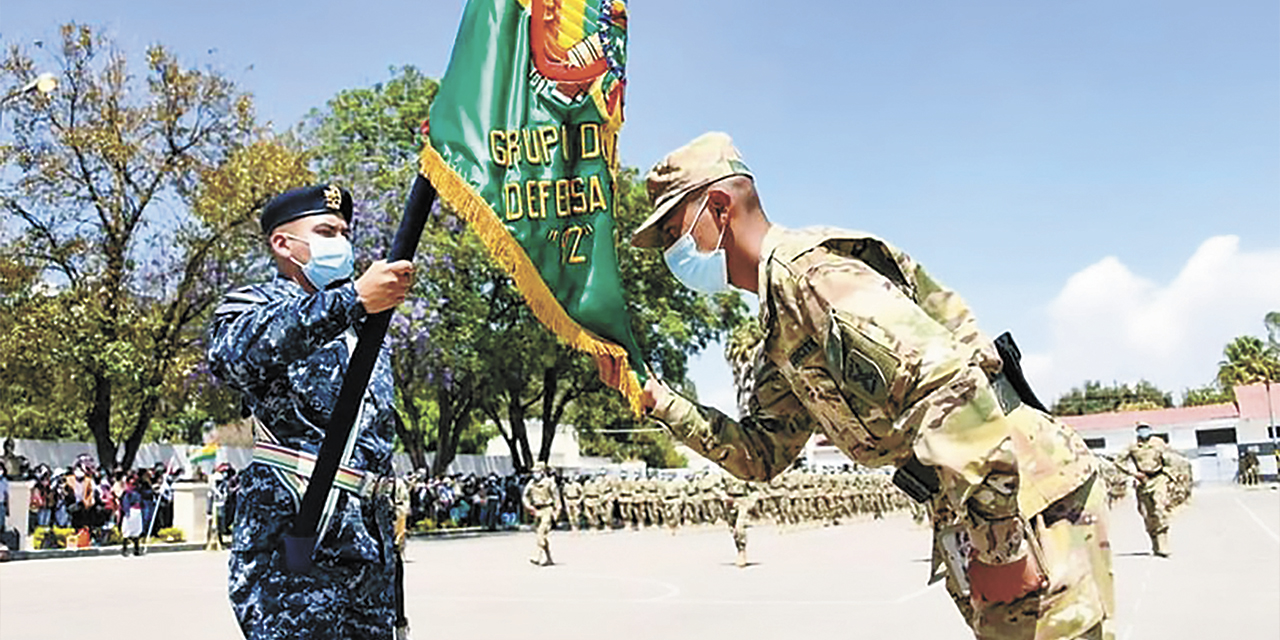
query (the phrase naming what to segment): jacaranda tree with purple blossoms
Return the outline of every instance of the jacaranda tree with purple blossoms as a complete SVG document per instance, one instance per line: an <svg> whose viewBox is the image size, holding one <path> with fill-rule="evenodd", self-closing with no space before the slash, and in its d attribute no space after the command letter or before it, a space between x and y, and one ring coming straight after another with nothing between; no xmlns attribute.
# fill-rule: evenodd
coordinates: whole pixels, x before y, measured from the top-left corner
<svg viewBox="0 0 1280 640"><path fill-rule="evenodd" d="M427 467L427 451L434 450L433 472L444 472L469 432L478 428L477 413L485 388L477 333L482 332L488 304L483 284L497 276L477 240L466 231L463 221L438 206L429 218L417 251L414 291L392 320L387 337L393 351L393 373L400 419L396 434L416 467ZM315 109L295 131L301 143L311 151L319 179L340 184L352 191L356 210L353 232L358 271L386 254L400 217L409 187L416 175L417 155L422 143L420 129L438 85L411 66L392 69L390 79L371 87L343 90L320 109Z"/></svg>

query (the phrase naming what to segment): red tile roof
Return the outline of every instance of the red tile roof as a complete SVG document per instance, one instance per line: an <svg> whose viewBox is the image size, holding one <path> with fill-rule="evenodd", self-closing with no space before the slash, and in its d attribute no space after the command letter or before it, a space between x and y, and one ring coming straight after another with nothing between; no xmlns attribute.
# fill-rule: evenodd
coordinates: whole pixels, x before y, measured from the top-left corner
<svg viewBox="0 0 1280 640"><path fill-rule="evenodd" d="M1169 425L1177 425L1240 417L1234 404L1214 404L1191 407L1136 411L1102 413L1077 416L1062 416L1058 418L1079 432L1094 431L1106 431L1130 428L1134 428L1138 422L1146 422L1154 428Z"/></svg>
<svg viewBox="0 0 1280 640"><path fill-rule="evenodd" d="M1240 417L1244 419L1255 419L1268 420L1270 416L1269 411L1274 411L1276 416L1280 416L1280 382L1270 384L1270 408L1268 404L1268 390L1267 385L1262 383L1243 387L1236 387L1235 391Z"/></svg>

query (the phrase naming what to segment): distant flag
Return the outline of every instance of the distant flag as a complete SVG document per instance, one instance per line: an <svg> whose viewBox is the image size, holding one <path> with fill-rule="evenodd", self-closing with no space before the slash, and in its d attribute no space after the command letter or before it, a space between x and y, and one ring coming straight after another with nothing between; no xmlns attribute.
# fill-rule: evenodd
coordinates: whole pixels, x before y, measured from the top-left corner
<svg viewBox="0 0 1280 640"><path fill-rule="evenodd" d="M432 105L427 126L429 141L421 157L421 171L447 203L465 219L485 244L491 256L512 278L536 317L562 340L574 348L610 362L613 368L608 381L627 398L638 414L645 366L633 334L623 292L615 243L617 141L623 118L628 8L621 0L468 0L449 64Z"/></svg>
<svg viewBox="0 0 1280 640"><path fill-rule="evenodd" d="M194 466L206 461L211 462L215 460L218 447L217 443L209 443L189 454L188 460L190 464Z"/></svg>

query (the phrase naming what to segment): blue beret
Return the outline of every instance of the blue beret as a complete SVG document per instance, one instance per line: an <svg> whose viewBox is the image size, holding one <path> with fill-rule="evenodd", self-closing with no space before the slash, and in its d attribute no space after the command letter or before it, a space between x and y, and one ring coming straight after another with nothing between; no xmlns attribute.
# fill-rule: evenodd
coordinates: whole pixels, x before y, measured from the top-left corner
<svg viewBox="0 0 1280 640"><path fill-rule="evenodd" d="M260 220L263 233L268 234L278 225L306 216L330 213L341 215L349 224L352 220L353 202L350 192L335 185L330 184L304 187L288 191L271 200L264 208Z"/></svg>

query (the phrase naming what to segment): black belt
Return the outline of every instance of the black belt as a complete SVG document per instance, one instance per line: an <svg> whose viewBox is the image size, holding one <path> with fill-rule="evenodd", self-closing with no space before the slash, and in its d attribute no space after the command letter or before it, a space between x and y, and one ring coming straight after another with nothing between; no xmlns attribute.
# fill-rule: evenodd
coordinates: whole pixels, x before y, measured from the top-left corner
<svg viewBox="0 0 1280 640"><path fill-rule="evenodd" d="M918 503L928 502L939 490L940 482L937 471L934 467L925 465L913 454L893 475L892 482Z"/></svg>

